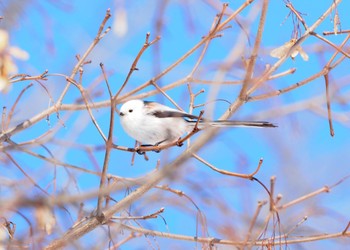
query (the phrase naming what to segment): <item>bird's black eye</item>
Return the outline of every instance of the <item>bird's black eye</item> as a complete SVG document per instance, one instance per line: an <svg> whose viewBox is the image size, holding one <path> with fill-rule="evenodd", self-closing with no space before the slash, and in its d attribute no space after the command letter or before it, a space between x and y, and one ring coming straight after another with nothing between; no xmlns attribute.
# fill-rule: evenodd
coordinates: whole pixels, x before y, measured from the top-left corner
<svg viewBox="0 0 350 250"><path fill-rule="evenodd" d="M130 109L128 110L130 114L131 113L133 112L133 109Z"/></svg>

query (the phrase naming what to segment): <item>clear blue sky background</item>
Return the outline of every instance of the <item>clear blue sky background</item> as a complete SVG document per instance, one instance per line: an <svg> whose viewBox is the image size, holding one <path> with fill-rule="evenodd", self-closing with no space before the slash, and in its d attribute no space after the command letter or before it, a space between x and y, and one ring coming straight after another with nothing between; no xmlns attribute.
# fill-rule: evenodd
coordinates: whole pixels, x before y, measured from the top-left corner
<svg viewBox="0 0 350 250"><path fill-rule="evenodd" d="M282 193L285 202L311 192L325 185L331 185L349 173L349 120L345 124L334 121L335 137L330 138L327 118L306 110L283 116L273 115L272 110L286 110L286 106L317 96L325 96L324 79L320 78L292 92L260 102L247 103L235 115L235 119L251 119L267 120L277 123L279 128L270 130L233 129L220 134L217 139L200 151L200 155L213 164L228 170L247 173L252 171L261 157L265 159L263 167L257 177L268 186L271 175L277 176L276 193ZM110 74L109 79L113 92L117 91L123 82L135 57L143 43L146 32L150 31L152 40L155 34L154 21L158 12L158 1L87 1L78 0L70 2L33 1L23 4L21 15L10 24L11 44L27 51L31 55L28 61L17 61L20 73L36 75L47 69L51 73L69 74L76 63L75 55L83 53L91 43L108 7L113 15L108 25L116 26L116 10L122 5L127 12L127 33L120 37L112 29L97 46L88 58L93 62L84 67L83 85L88 87L94 80L100 84L95 89L103 92L103 96L91 99L98 101L107 98L105 82L96 80L100 75L99 63L103 63ZM217 200L229 199L233 213L239 218L242 214L253 215L258 200L266 200L267 196L263 189L255 183L221 176L192 159L179 173L179 180L163 182L190 194L205 212L211 203L200 203L217 179L222 187L213 187L218 193ZM160 68L163 70L196 44L207 32L217 11L208 4L201 1L192 1L184 6L181 1L170 1L164 16L165 25L160 42ZM329 194L323 194L281 214L282 224L292 227L306 214L312 218L304 226L313 233L339 232L345 228L349 209L349 180L344 182ZM283 1L271 1L262 42L267 51L260 51L257 70L259 75L267 64L272 64L278 60L269 56L270 50L283 44L291 38L293 25L291 17L286 19L289 12ZM195 236L195 208L187 202L184 211L179 213L177 206L162 204L161 199L164 193L160 193L160 200L154 203L145 199L132 208L133 212L140 214L151 213L165 205L167 209L164 215L167 225L160 219L150 224L152 229ZM288 60L277 72L296 66L296 74L270 82L272 88L265 87L261 92L286 87L318 72L334 51L328 46L329 52L321 55L315 53L316 45L324 44L312 36L302 46L311 58L305 63L299 56L294 60ZM103 145L103 141L90 121L86 112L62 113L61 118L66 127L60 126L55 114L50 116L51 127L59 127L57 138L89 145ZM134 166L130 166L131 153L113 151L109 173L126 177L140 176L152 170L159 158L164 165L184 150L180 148L158 154L150 153L148 163L141 157L137 157ZM213 41L204 60L200 75L202 79L212 80L216 72L211 69L226 58L230 47L236 41L240 28L232 21L232 28L225 31L224 36ZM11 125L14 126L47 108L49 98L36 83L22 98ZM73 164L93 170L96 165L102 167L104 151L94 154L95 166L82 150L59 146L55 143L46 144L55 156ZM134 72L124 93L149 80L155 75L154 48L150 48L142 57L138 65L139 71ZM79 174L77 187L65 180L67 173L61 169L57 171L61 190L73 192L91 190L99 186L99 178L85 174ZM21 154L15 154L16 159L45 187L53 176L43 176L44 171L52 171L46 163ZM299 10L310 26L328 7L332 1L313 1L293 1L295 8ZM159 84L167 84L185 77L191 70L199 56L199 51L160 80ZM13 139L18 142L32 139L50 128L43 120L26 132L15 135ZM349 61L345 62L330 75L331 87L349 80ZM67 82L61 77L51 77L44 83L55 100ZM10 107L20 91L28 82L17 83L8 94L0 94L0 105ZM188 89L184 86L168 92L184 109L188 108ZM348 12L350 5L349 1L343 1L338 9L343 29L349 29L350 19ZM131 147L135 144L121 129L116 118L115 143ZM100 109L94 112L103 131L107 134L109 123L109 109ZM220 92L219 97L233 101L237 95L239 88L230 86ZM330 15L316 31L319 35L334 28ZM342 105L333 102L333 111L348 116L349 103ZM215 216L235 221L233 216L229 218L208 209L208 223L215 223ZM79 96L79 92L72 88L63 103L70 103ZM236 80L242 77L242 70L236 69L226 80ZM220 116L228 105L224 103L218 103L216 117ZM203 189L183 183L204 184L208 177L211 182ZM339 44L346 35L330 36L332 42ZM19 174L13 178L22 178L21 174L7 169L3 174L8 176ZM150 98L171 105L162 96L158 95ZM243 1L228 1L233 10ZM87 202L86 210L94 209L95 201ZM194 247L192 243L177 242L178 246ZM156 239L161 248L167 245L166 240ZM198 98L198 103L206 101L207 93ZM321 247L323 243L310 243L310 247ZM36 147L35 151L47 155L45 150ZM257 25L256 20L251 26L254 35ZM194 92L204 87L193 84ZM332 241L328 241L329 246L340 246ZM22 222L18 218L17 224L20 231ZM246 57L251 52L247 43ZM137 246L129 244L130 250ZM213 237L222 237L214 233ZM212 1L219 6L219 1ZM252 34L250 40L255 41ZM6 25L6 19L1 22Z"/></svg>

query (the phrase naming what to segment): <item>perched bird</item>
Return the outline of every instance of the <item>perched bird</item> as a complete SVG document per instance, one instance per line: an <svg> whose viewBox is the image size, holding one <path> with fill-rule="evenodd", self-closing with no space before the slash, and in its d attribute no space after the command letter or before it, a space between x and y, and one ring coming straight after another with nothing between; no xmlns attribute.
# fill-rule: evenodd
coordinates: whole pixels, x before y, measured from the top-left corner
<svg viewBox="0 0 350 250"><path fill-rule="evenodd" d="M152 145L158 145L162 143L171 143L176 141L186 133L191 132L198 121L199 117L191 114L174 109L156 102L145 101L136 99L137 100L130 100L123 104L120 110L120 118L121 124L126 133L131 137L143 144ZM276 127L274 124L262 121L237 121L223 120L211 121L204 119L200 119L198 123L198 129L200 130L210 126L223 127L243 126L256 127Z"/></svg>

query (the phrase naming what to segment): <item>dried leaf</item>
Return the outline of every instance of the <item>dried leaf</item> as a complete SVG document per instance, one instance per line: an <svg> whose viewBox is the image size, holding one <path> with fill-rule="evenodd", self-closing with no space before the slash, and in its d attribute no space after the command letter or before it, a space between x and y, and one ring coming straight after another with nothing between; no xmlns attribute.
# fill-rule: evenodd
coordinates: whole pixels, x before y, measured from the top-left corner
<svg viewBox="0 0 350 250"><path fill-rule="evenodd" d="M8 89L10 85L10 84L7 77L0 76L0 92L2 92L7 93Z"/></svg>
<svg viewBox="0 0 350 250"><path fill-rule="evenodd" d="M300 55L304 61L308 61L309 57L307 53L299 46L297 49L299 51Z"/></svg>
<svg viewBox="0 0 350 250"><path fill-rule="evenodd" d="M1 224L0 225L0 250L7 249L6 244L9 240L11 237L11 236L6 226L5 226Z"/></svg>
<svg viewBox="0 0 350 250"><path fill-rule="evenodd" d="M29 55L28 52L25 51L17 47L10 47L9 50L9 54L13 57L18 58L16 59L27 60L29 59Z"/></svg>
<svg viewBox="0 0 350 250"><path fill-rule="evenodd" d="M0 29L0 53L3 53L6 49L8 47L9 41L9 36L7 31Z"/></svg>
<svg viewBox="0 0 350 250"><path fill-rule="evenodd" d="M56 220L54 215L50 208L45 206L40 206L42 207L38 207L35 211L35 215L39 228L43 230L49 235L51 234L56 224Z"/></svg>
<svg viewBox="0 0 350 250"><path fill-rule="evenodd" d="M280 59L281 58L288 53L292 46L296 43L297 39L294 38L287 42L283 45L279 47L274 49L270 52L270 56ZM300 54L304 61L308 61L309 58L306 52L304 51L303 50L301 46L298 46L291 54L290 56L293 60L300 52Z"/></svg>
<svg viewBox="0 0 350 250"><path fill-rule="evenodd" d="M123 8L117 8L114 15L115 16L113 24L113 31L117 36L122 37L126 34L128 30L127 13L125 9Z"/></svg>
<svg viewBox="0 0 350 250"><path fill-rule="evenodd" d="M336 12L334 16L333 25L334 34L337 35L339 30L341 30L340 25L341 25L339 15L337 11Z"/></svg>
<svg viewBox="0 0 350 250"><path fill-rule="evenodd" d="M27 60L29 58L29 54L25 51L17 47L13 47L9 46L9 35L7 31L3 30L0 29L0 92L6 93L9 89L10 83L8 79L9 78L9 74L15 74L19 71L13 59L15 58L23 60Z"/></svg>
<svg viewBox="0 0 350 250"><path fill-rule="evenodd" d="M291 39L291 40L287 42L281 46L274 49L270 52L270 56L274 57L279 59L283 57L295 43L296 41L296 39ZM291 55L292 58L296 56L299 53L297 52L296 52L295 56L293 51L293 55Z"/></svg>

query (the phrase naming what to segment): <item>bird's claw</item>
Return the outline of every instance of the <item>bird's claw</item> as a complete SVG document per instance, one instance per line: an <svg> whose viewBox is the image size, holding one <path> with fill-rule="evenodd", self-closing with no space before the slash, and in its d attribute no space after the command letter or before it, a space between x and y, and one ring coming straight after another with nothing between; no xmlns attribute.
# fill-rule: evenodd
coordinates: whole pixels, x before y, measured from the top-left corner
<svg viewBox="0 0 350 250"><path fill-rule="evenodd" d="M193 133L197 133L200 129L196 126L193 128Z"/></svg>
<svg viewBox="0 0 350 250"><path fill-rule="evenodd" d="M183 141L181 137L176 141L176 145L179 147L182 147L183 145Z"/></svg>
<svg viewBox="0 0 350 250"><path fill-rule="evenodd" d="M139 148L137 148L136 151L139 155L143 155L146 153L143 151Z"/></svg>

